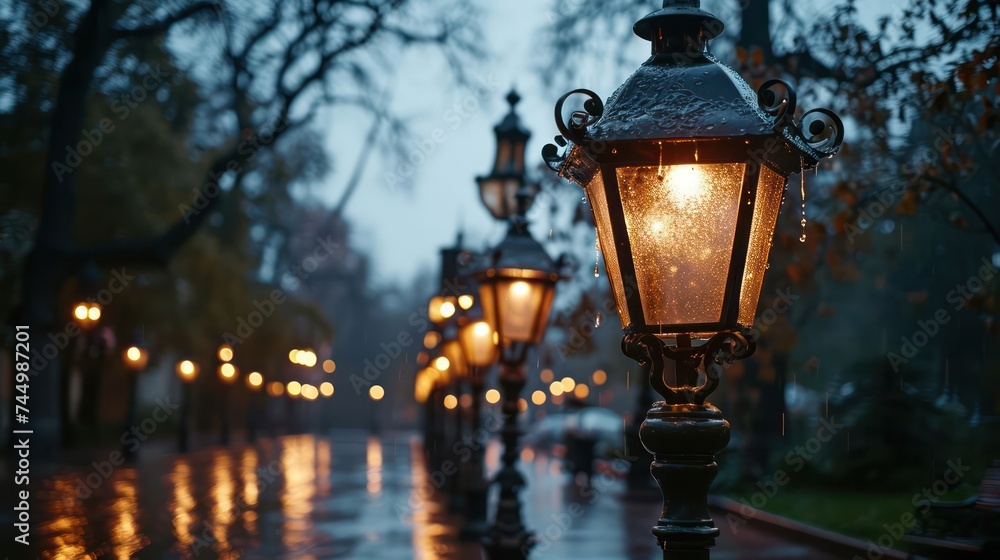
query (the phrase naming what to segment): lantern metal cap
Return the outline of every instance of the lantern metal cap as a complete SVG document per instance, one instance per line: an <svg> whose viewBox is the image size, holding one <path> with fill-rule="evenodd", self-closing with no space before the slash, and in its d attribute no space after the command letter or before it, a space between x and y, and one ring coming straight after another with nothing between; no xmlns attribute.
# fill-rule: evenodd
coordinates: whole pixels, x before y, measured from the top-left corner
<svg viewBox="0 0 1000 560"><path fill-rule="evenodd" d="M707 54L701 54L689 59L678 59L662 53L653 57L639 68L608 101L600 120L588 130L588 137L597 142L617 142L647 140L711 139L723 137L772 136L774 132L766 116L758 108L755 94L742 78Z"/></svg>
<svg viewBox="0 0 1000 560"><path fill-rule="evenodd" d="M493 129L498 137L502 136L526 140L531 136L530 131L522 125L520 118L516 111L516 105L520 102L521 97L513 87L506 97L508 103L510 108L507 114Z"/></svg>
<svg viewBox="0 0 1000 560"><path fill-rule="evenodd" d="M481 278L490 278L497 275L504 276L513 276L554 281L559 278L559 268L556 262L550 257L541 244L532 237L525 226L516 224L513 219L505 239L486 255L488 259L486 268L477 275Z"/></svg>
<svg viewBox="0 0 1000 560"><path fill-rule="evenodd" d="M714 15L700 8L700 0L664 0L662 8L647 15L636 22L633 27L635 34L642 38L652 42L657 41L657 31L661 30L663 34L684 37L699 38L702 42L718 36L724 28L724 24Z"/></svg>

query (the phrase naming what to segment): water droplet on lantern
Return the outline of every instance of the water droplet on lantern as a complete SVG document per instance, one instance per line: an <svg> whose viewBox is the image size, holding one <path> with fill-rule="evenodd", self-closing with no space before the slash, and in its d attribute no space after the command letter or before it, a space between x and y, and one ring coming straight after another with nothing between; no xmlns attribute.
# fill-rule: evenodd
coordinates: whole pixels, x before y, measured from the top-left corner
<svg viewBox="0 0 1000 560"><path fill-rule="evenodd" d="M801 218L800 222L802 230L799 241L804 243L806 240L806 227L807 223L806 216L806 194L805 189L804 166L804 160L800 156L800 177L801 181L800 185L801 205Z"/></svg>
<svg viewBox="0 0 1000 560"><path fill-rule="evenodd" d="M595 278L599 277L599 269L600 251L599 240L597 236L595 230L595 263L594 274Z"/></svg>

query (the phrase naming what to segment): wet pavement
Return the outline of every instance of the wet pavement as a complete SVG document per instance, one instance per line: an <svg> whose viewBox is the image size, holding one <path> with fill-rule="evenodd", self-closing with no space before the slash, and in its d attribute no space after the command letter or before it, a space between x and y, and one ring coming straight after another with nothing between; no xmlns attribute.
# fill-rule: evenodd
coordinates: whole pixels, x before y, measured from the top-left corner
<svg viewBox="0 0 1000 560"><path fill-rule="evenodd" d="M446 497L432 490L441 478L425 468L420 442L414 435L388 433L378 437L359 431L338 431L323 435L300 435L262 440L251 446L200 451L182 455L143 456L137 467L92 468L47 479L32 499L35 558L223 558L480 559L479 546L457 540L459 517L447 514ZM522 468L529 482L522 496L526 521L540 539L531 558L660 560L662 556L648 530L660 511L656 501L627 501L624 480L599 475L592 486L582 491L563 473L559 459L529 450L522 455ZM715 519L722 533L712 559L832 559L836 557L746 526L734 535L723 519ZM487 451L487 468L495 471L500 447L493 441Z"/></svg>

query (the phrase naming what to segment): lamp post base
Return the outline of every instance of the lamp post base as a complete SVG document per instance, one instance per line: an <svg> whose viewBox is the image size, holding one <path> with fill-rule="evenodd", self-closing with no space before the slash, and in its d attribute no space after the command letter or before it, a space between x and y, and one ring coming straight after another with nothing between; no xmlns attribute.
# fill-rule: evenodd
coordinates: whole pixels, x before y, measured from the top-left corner
<svg viewBox="0 0 1000 560"><path fill-rule="evenodd" d="M660 518L652 531L664 553L664 560L708 559L710 549L719 533L709 513L707 503L708 488L719 470L713 456L728 444L730 433L729 425L718 408L710 404L669 404L658 401L649 411L639 431L642 444L654 455L650 470L661 489L664 505Z"/></svg>
<svg viewBox="0 0 1000 560"><path fill-rule="evenodd" d="M649 367L650 385L665 399L653 404L639 430L639 436L643 446L654 456L649 470L660 488L663 500L662 512L652 532L663 552L663 560L708 560L710 549L719 533L710 516L707 503L708 490L718 471L715 455L727 446L730 436L730 427L719 409L704 400L718 385L723 364L750 356L756 347L753 340L741 332L719 332L697 347L693 345L690 336L678 335L676 347L669 347L660 339L648 334L626 335L622 346L624 353ZM664 375L664 359L669 359L675 362L675 385L669 385ZM704 372L705 380L701 385L697 385L699 369Z"/></svg>

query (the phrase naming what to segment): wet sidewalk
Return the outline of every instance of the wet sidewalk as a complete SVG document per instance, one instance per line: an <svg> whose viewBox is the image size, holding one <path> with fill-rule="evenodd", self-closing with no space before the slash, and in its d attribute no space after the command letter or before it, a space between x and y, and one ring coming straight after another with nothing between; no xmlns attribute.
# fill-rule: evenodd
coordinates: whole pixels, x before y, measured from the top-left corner
<svg viewBox="0 0 1000 560"><path fill-rule="evenodd" d="M459 518L448 515L444 495L430 491L436 485L423 464L420 441L413 435L387 433L378 438L361 431L337 431L324 436L302 435L263 440L252 446L200 451L179 456L144 457L135 468L93 469L50 478L33 496L33 556L48 558L222 558L479 559L479 546L457 540ZM661 554L648 530L659 513L659 503L626 501L624 481L601 477L590 490L581 492L562 471L558 459L528 450L522 457L529 485L523 494L525 521L540 539L531 558L661 560ZM832 559L837 557L746 526L734 534L722 519L715 520L723 532L712 559ZM487 467L495 470L500 447L495 442L487 449Z"/></svg>

